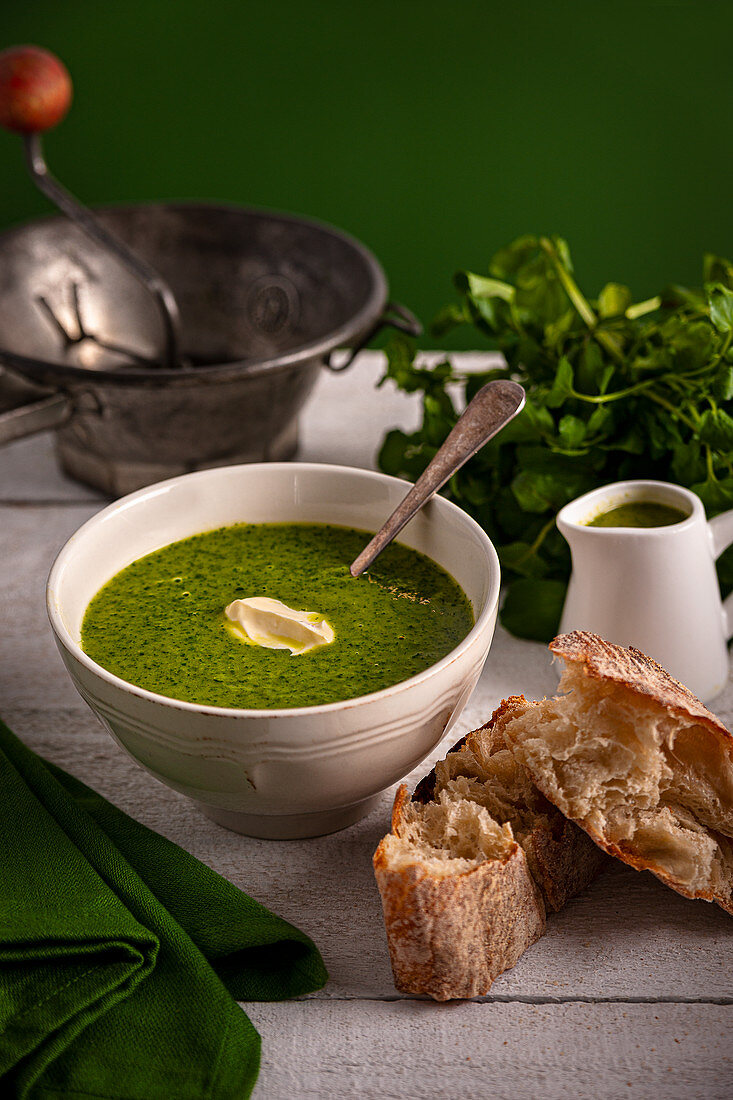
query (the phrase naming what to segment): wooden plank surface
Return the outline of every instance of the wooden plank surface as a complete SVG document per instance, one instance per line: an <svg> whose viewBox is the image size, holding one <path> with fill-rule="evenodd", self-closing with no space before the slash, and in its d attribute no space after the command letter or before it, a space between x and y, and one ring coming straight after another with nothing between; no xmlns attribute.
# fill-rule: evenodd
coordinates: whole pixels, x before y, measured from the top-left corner
<svg viewBox="0 0 733 1100"><path fill-rule="evenodd" d="M473 1100L566 1100L581 1097L728 1100L733 1094L733 1066L730 1038L732 1008L713 1005L625 1005L593 1004L540 1005L455 1003L439 1006L413 1001L389 1003L257 1005L247 1009L263 1038L263 1066L254 1098L288 1097L311 1100L323 1097L357 1096L367 1100L403 1100L407 1097L443 1097Z"/></svg>
<svg viewBox="0 0 733 1100"><path fill-rule="evenodd" d="M0 602L3 626L0 636L0 714L30 746L83 779L129 813L192 852L244 890L312 934L322 951L332 978L323 992L295 1003L247 1006L263 1037L263 1069L256 1095L262 1098L373 1096L549 1097L558 1096L733 1096L729 1049L733 1006L733 921L715 906L683 899L650 877L616 865L549 922L547 934L478 1002L443 1006L398 996L392 984L379 901L371 870L371 854L388 826L392 790L367 818L339 834L295 843L255 840L224 831L200 815L188 802L146 774L114 744L72 688L54 646L46 619L43 593L46 574L56 552L74 530L105 503L103 496L67 480L56 468L50 435L16 443L0 452ZM383 431L392 426L412 427L418 418L414 402L374 384L382 368L378 357L368 354L347 376L323 376L301 425L302 459L371 466ZM482 723L502 697L520 691L534 698L553 691L558 680L543 646L512 639L499 628L483 676L456 729L409 780L415 782L461 733ZM733 689L730 684L713 707L730 726L733 719Z"/></svg>

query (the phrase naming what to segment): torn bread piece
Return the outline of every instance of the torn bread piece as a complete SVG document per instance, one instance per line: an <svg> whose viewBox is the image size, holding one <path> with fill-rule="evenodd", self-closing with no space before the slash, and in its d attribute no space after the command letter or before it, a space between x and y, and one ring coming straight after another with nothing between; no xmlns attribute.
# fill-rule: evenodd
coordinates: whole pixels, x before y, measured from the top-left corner
<svg viewBox="0 0 733 1100"><path fill-rule="evenodd" d="M583 832L567 820L540 794L514 759L494 725L508 705L503 703L486 726L467 735L416 788L411 800L404 785L398 791L393 810L392 832L382 840L374 856L374 870L381 896L395 984L400 991L446 1000L485 995L498 974L514 966L524 951L544 933L546 912L560 909L570 897L585 887L600 870L605 857Z"/></svg>
<svg viewBox="0 0 733 1100"><path fill-rule="evenodd" d="M578 631L556 637L549 649L566 663L557 697L532 704L520 697L512 699L497 724L504 738L539 789L570 819L582 827L600 847L638 870L647 869L684 896L714 901L733 914L733 736L693 694L643 653L608 643L589 632Z"/></svg>

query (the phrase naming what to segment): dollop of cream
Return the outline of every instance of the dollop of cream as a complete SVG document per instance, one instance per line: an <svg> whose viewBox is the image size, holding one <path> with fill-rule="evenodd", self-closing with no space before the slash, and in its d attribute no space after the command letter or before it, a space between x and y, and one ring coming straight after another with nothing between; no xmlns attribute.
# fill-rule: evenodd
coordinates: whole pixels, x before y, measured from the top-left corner
<svg viewBox="0 0 733 1100"><path fill-rule="evenodd" d="M230 623L228 627L235 636L248 643L271 649L289 649L292 655L300 655L320 646L331 644L335 638L335 632L329 623L316 612L294 610L278 600L268 597L252 597L235 600L226 607L225 613Z"/></svg>

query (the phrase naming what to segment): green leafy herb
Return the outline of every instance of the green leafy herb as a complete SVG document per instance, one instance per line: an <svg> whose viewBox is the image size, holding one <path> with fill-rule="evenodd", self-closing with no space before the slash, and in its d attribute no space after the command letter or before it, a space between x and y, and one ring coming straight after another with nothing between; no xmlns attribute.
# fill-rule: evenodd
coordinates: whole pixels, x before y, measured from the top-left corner
<svg viewBox="0 0 733 1100"><path fill-rule="evenodd" d="M541 641L545 641L556 633L563 605L566 586L562 581L549 579L519 579L514 582L507 592L502 609L502 623L512 633L518 637Z"/></svg>
<svg viewBox="0 0 733 1100"><path fill-rule="evenodd" d="M671 479L698 493L710 516L733 506L733 262L709 254L703 260L703 290L669 286L656 297L634 304L628 287L611 282L591 301L576 283L568 246L561 238L525 236L495 254L485 275L461 271L454 280L461 299L441 310L432 331L438 338L457 325L471 324L488 344L502 353L505 365L482 373L462 373L448 360L431 367L423 366L411 340L397 335L388 346L386 376L406 392L422 394L423 422L417 433L389 432L378 459L385 472L416 480L457 420L460 407L492 378L513 376L524 385L529 399L523 412L451 479L444 492L478 520L496 544L509 590L502 610L503 625L519 636L547 640L556 632L570 568L569 550L553 523L558 510L571 499L601 484L628 478ZM724 593L733 588L733 551L720 558L719 575Z"/></svg>

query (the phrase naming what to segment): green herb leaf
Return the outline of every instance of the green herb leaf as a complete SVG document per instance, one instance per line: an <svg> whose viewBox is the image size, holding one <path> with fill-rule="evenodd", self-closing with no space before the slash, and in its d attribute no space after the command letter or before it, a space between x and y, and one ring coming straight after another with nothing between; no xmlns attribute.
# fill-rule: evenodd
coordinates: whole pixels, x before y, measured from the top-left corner
<svg viewBox="0 0 733 1100"><path fill-rule="evenodd" d="M701 444L698 439L693 439L686 443L681 442L674 445L672 449L672 458L670 466L670 471L674 479L684 485L691 486L705 476L705 460Z"/></svg>
<svg viewBox="0 0 733 1100"><path fill-rule="evenodd" d="M456 327L470 321L470 313L464 303L459 304L450 304L442 308L435 317L430 326L430 331L433 336L438 337L442 337Z"/></svg>
<svg viewBox="0 0 733 1100"><path fill-rule="evenodd" d="M512 479L511 486L512 491L520 506L525 512L541 514L550 511L556 512L567 503L590 488L592 483L584 472L580 471L564 476L551 470L544 471L536 470L523 470Z"/></svg>
<svg viewBox="0 0 733 1100"><path fill-rule="evenodd" d="M717 329L722 332L729 332L733 330L733 291L721 283L706 284L706 291L708 299L711 320Z"/></svg>
<svg viewBox="0 0 733 1100"><path fill-rule="evenodd" d="M563 356L559 362L552 386L544 401L549 409L559 408L573 394L574 382L573 368L567 357Z"/></svg>
<svg viewBox="0 0 733 1100"><path fill-rule="evenodd" d="M722 362L714 377L711 386L712 395L718 400L723 401L730 401L733 397L733 364Z"/></svg>
<svg viewBox="0 0 733 1100"><path fill-rule="evenodd" d="M588 421L587 426L588 433L601 435L606 433L612 425L613 421L613 411L611 406L607 405L597 405L593 410Z"/></svg>
<svg viewBox="0 0 733 1100"><path fill-rule="evenodd" d="M710 478L704 482L693 485L692 489L701 499L709 515L716 515L725 510L733 508L733 477L720 480Z"/></svg>
<svg viewBox="0 0 733 1100"><path fill-rule="evenodd" d="M598 298L598 312L601 318L605 318L623 315L632 302L631 292L628 287L613 282L607 284L601 291Z"/></svg>
<svg viewBox="0 0 733 1100"><path fill-rule="evenodd" d="M718 282L729 288L733 289L733 264L728 260L709 253L704 255L703 262L703 283Z"/></svg>
<svg viewBox="0 0 733 1100"><path fill-rule="evenodd" d="M729 453L733 452L733 418L722 409L716 409L703 412L699 429L699 437L702 441L715 449Z"/></svg>
<svg viewBox="0 0 733 1100"><path fill-rule="evenodd" d="M585 422L578 417L573 415L567 414L561 418L558 428L558 437L563 448L573 450L579 447L585 439L587 430Z"/></svg>
<svg viewBox="0 0 733 1100"><path fill-rule="evenodd" d="M378 384L380 386L388 379L393 380L397 386L407 392L416 392L422 388L422 380L420 374L414 367L415 345L409 338L401 334L395 334L385 347L387 362L386 372Z"/></svg>
<svg viewBox="0 0 733 1100"><path fill-rule="evenodd" d="M517 637L546 642L557 634L564 602L566 586L561 580L524 578L513 582L509 587L500 614L500 621L505 628Z"/></svg>
<svg viewBox="0 0 733 1100"><path fill-rule="evenodd" d="M498 554L502 568L515 573L521 576L538 578L544 576L548 567L544 560L537 555L533 546L529 542L518 541L499 547Z"/></svg>
<svg viewBox="0 0 733 1100"><path fill-rule="evenodd" d="M388 432L381 446L378 457L378 464L381 470L393 476L402 476L404 468L405 456L409 443L409 437L402 431L396 429Z"/></svg>

